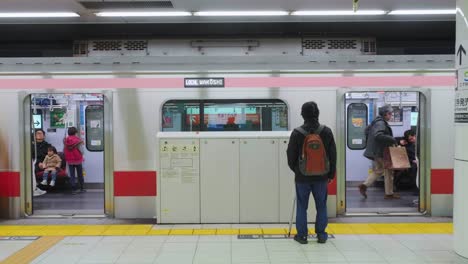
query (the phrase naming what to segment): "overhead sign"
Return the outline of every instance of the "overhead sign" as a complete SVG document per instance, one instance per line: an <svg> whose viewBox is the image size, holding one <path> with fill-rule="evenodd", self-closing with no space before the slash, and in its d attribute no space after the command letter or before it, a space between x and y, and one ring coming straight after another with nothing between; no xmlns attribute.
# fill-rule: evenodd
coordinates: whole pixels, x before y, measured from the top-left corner
<svg viewBox="0 0 468 264"><path fill-rule="evenodd" d="M456 92L455 101L455 123L468 123L468 90L460 90Z"/></svg>
<svg viewBox="0 0 468 264"><path fill-rule="evenodd" d="M225 87L224 78L185 78L184 80L184 84L185 88L221 88Z"/></svg>
<svg viewBox="0 0 468 264"><path fill-rule="evenodd" d="M463 46L463 45L460 44L458 48L457 55L459 59L459 65L462 65L463 64L463 60L466 55L466 51Z"/></svg>
<svg viewBox="0 0 468 264"><path fill-rule="evenodd" d="M42 129L43 125L42 124L42 115L40 114L34 114L32 115L33 117L33 121L34 129Z"/></svg>
<svg viewBox="0 0 468 264"><path fill-rule="evenodd" d="M468 47L468 1L461 0L457 2L456 25L456 40L455 49L456 65L457 69L459 69L468 67L468 59L467 55Z"/></svg>

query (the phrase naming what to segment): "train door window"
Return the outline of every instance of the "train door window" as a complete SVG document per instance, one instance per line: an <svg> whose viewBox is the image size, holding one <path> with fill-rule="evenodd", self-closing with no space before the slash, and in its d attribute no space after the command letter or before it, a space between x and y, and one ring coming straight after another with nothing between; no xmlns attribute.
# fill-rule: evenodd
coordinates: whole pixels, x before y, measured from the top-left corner
<svg viewBox="0 0 468 264"><path fill-rule="evenodd" d="M104 119L104 102L102 94L32 94L30 98L31 120L31 133L32 141L31 146L32 172L31 179L33 188L32 211L33 215L104 215L104 135L103 131ZM82 162L72 160L64 152L72 152L81 153L83 157ZM72 130L76 131L76 143L66 139ZM58 158L53 155L55 148ZM77 145L80 139L83 143ZM57 162L48 162L52 159Z"/></svg>
<svg viewBox="0 0 468 264"><path fill-rule="evenodd" d="M163 106L162 117L162 131L286 131L288 128L288 116L287 107L285 103L279 100L211 100L189 101L181 101L169 101Z"/></svg>
<svg viewBox="0 0 468 264"><path fill-rule="evenodd" d="M389 199L385 196L383 175L376 175L377 180L369 181L375 173L380 173L371 160L364 157L364 153L366 149L366 140L365 129L378 115L379 109L385 105L391 105L393 110L392 118L388 122L393 132L393 136L399 144L406 148L407 152L411 159L418 160L419 150L418 141L408 142L408 136L405 140L405 132L419 136L419 113L421 97L418 92L354 92L345 94L346 132L346 188L345 198L346 202L346 213L376 213L380 214L403 213L416 213L420 210L419 201L420 194L418 187L419 182L418 171L418 165L411 161L412 167L404 171L393 171L394 179L392 188L400 195L400 199ZM361 194L359 186L365 182L367 199ZM373 133L371 129L368 133Z"/></svg>

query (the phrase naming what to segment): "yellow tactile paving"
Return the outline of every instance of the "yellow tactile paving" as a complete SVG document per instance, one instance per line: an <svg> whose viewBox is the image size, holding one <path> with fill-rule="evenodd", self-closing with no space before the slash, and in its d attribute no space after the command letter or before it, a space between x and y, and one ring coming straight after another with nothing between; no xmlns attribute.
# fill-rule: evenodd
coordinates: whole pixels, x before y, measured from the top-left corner
<svg viewBox="0 0 468 264"><path fill-rule="evenodd" d="M169 234L171 230L169 229L161 229L157 230L153 229L151 230L146 234L149 235L169 235Z"/></svg>
<svg viewBox="0 0 468 264"><path fill-rule="evenodd" d="M329 224L329 228L330 228L332 232L330 233L335 234L354 234L354 233L353 229L348 225L350 224Z"/></svg>
<svg viewBox="0 0 468 264"><path fill-rule="evenodd" d="M263 228L263 234L276 235L283 235L287 234L288 230L284 228Z"/></svg>
<svg viewBox="0 0 468 264"><path fill-rule="evenodd" d="M375 234L401 234L401 233L397 228L390 224L385 224L380 223L376 224L370 224L368 225L375 229L377 233Z"/></svg>
<svg viewBox="0 0 468 264"><path fill-rule="evenodd" d="M193 229L172 229L169 234L172 235L193 235Z"/></svg>
<svg viewBox="0 0 468 264"><path fill-rule="evenodd" d="M219 235L238 235L239 233L239 229L218 229L216 234Z"/></svg>
<svg viewBox="0 0 468 264"><path fill-rule="evenodd" d="M348 224L348 225L354 233L363 234L378 234L378 231L368 224L363 224L359 223L361 224Z"/></svg>
<svg viewBox="0 0 468 264"><path fill-rule="evenodd" d="M61 241L64 237L55 236L53 237L43 237L33 242L24 248L20 250L3 261L2 264L24 264L29 263L35 259L56 244Z"/></svg>
<svg viewBox="0 0 468 264"><path fill-rule="evenodd" d="M287 228L242 228L220 229L207 228L205 229L178 229L176 225L170 228L159 229L159 226L149 225L52 225L48 226L34 225L6 225L4 226L0 225L0 236L107 236L130 235L140 236L145 235L236 235L240 234L245 235L255 235L268 234L272 235L287 234ZM327 232L331 234L448 234L453 233L453 227L452 223L330 223L327 228ZM309 233L313 235L314 231L313 225L309 225ZM295 228L293 228L291 234L297 234Z"/></svg>
<svg viewBox="0 0 468 264"><path fill-rule="evenodd" d="M239 229L239 234L242 235L262 235L263 233L262 229L260 228L247 228L243 229Z"/></svg>
<svg viewBox="0 0 468 264"><path fill-rule="evenodd" d="M396 228L400 233L405 234L420 234L424 232L419 228L418 228L416 224L408 223L396 223L391 225Z"/></svg>
<svg viewBox="0 0 468 264"><path fill-rule="evenodd" d="M215 229L194 229L193 234L194 235L216 235L216 231L218 230Z"/></svg>
<svg viewBox="0 0 468 264"><path fill-rule="evenodd" d="M449 225L446 223L434 223L430 224L418 224L417 227L422 230L423 233L431 234L444 233L449 233L450 231L451 224Z"/></svg>

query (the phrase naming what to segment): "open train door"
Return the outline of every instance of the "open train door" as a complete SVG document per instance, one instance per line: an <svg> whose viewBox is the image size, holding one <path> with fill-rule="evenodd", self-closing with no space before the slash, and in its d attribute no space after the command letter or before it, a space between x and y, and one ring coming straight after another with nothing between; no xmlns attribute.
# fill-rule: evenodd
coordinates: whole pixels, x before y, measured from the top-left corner
<svg viewBox="0 0 468 264"><path fill-rule="evenodd" d="M339 185L339 213L349 215L418 215L426 212L428 190L426 177L427 173L426 151L429 146L426 130L427 126L426 103L426 98L422 92L416 91L361 91L357 92L345 92L342 107L344 107L342 122L343 134L343 147L342 156L344 160L342 167L345 172L345 177ZM369 176L374 173L373 161L363 156L367 145L366 128L378 115L379 109L385 105L391 105L393 112L392 118L388 122L398 143L401 143L407 152L414 152L411 169L393 172L393 190L400 195L399 199L389 199L385 196L383 175L379 175L376 181L371 184L367 184L367 199L361 194L359 186L365 182ZM415 135L409 140L404 138L405 133L409 135Z"/></svg>
<svg viewBox="0 0 468 264"><path fill-rule="evenodd" d="M113 216L112 175L112 158L110 150L111 135L110 130L111 124L110 97L102 93L35 93L27 95L24 104L24 169L24 184L25 188L24 203L24 211L26 216L42 217L58 217ZM64 155L69 148L65 140L75 128L76 136L83 142L74 149L83 156L83 162L77 164ZM54 153L61 160L60 165L47 167L43 162L47 156L54 157Z"/></svg>

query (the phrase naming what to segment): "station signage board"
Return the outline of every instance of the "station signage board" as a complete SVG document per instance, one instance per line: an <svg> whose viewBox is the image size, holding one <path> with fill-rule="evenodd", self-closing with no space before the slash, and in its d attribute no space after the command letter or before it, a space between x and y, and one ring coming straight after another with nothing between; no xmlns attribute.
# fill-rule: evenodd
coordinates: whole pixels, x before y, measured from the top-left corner
<svg viewBox="0 0 468 264"><path fill-rule="evenodd" d="M225 86L224 78L185 78L184 81L184 87L187 88L224 88Z"/></svg>
<svg viewBox="0 0 468 264"><path fill-rule="evenodd" d="M455 123L468 123L468 90L458 90L457 92L456 90L455 101Z"/></svg>

